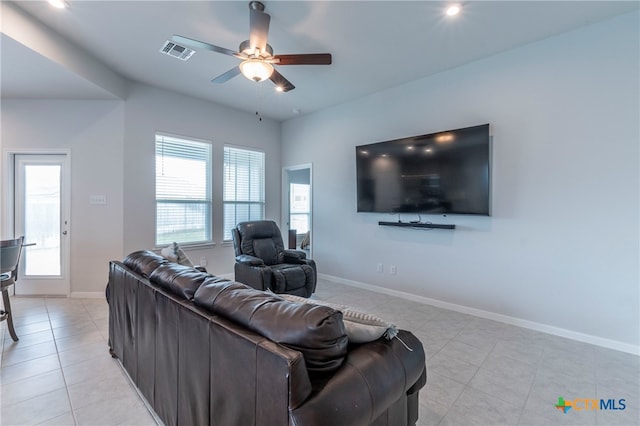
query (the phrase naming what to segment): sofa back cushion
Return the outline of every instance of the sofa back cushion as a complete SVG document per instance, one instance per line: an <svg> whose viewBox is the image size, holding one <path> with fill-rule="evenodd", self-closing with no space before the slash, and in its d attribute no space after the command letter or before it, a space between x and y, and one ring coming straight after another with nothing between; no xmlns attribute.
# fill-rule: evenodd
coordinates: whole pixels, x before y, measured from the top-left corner
<svg viewBox="0 0 640 426"><path fill-rule="evenodd" d="M237 226L237 230L240 237L240 248L241 254L246 254L257 257L263 260L266 265L272 265L284 262L284 245L279 228L274 221L266 220L262 221L241 222Z"/></svg>
<svg viewBox="0 0 640 426"><path fill-rule="evenodd" d="M175 295L187 300L193 299L194 294L198 287L210 276L205 273L188 266L170 262L159 266L149 275L149 280L153 283ZM219 280L228 281L214 277Z"/></svg>
<svg viewBox="0 0 640 426"><path fill-rule="evenodd" d="M132 253L125 257L123 264L137 273L147 278L157 267L168 263L168 260L153 252L148 250L141 250Z"/></svg>
<svg viewBox="0 0 640 426"><path fill-rule="evenodd" d="M348 340L340 312L328 307L293 303L237 282L216 282L205 280L195 293L194 303L211 311L237 322L269 339L302 353L311 380L333 372L339 368L346 357Z"/></svg>

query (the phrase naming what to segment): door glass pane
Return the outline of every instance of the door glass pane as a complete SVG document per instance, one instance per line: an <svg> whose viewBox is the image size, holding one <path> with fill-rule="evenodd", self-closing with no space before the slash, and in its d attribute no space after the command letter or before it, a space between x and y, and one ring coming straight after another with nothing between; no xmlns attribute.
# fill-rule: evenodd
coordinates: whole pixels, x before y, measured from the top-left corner
<svg viewBox="0 0 640 426"><path fill-rule="evenodd" d="M61 165L25 165L25 242L37 244L33 246L24 248L22 261L25 266L25 275L34 276L59 276L61 272L61 258L60 254L61 246L60 212L61 192Z"/></svg>
<svg viewBox="0 0 640 426"><path fill-rule="evenodd" d="M290 219L290 229L295 229L297 234L305 234L309 229L309 214L303 213L302 214L292 213Z"/></svg>
<svg viewBox="0 0 640 426"><path fill-rule="evenodd" d="M309 229L310 203L310 190L311 186L307 184L298 184L292 183L290 186L290 229L295 229L297 234L305 234Z"/></svg>

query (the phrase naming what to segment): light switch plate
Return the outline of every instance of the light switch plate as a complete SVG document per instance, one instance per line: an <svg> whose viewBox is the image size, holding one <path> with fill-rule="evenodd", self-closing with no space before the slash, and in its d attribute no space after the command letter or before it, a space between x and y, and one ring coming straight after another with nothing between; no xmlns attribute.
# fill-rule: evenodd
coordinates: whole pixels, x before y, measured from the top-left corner
<svg viewBox="0 0 640 426"><path fill-rule="evenodd" d="M90 205L106 205L107 203L106 195L90 195Z"/></svg>

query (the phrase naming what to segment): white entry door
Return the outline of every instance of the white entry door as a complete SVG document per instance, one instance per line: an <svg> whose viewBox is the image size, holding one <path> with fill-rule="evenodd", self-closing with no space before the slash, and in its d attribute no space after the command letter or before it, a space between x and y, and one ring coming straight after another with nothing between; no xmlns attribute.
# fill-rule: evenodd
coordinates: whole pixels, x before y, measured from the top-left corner
<svg viewBox="0 0 640 426"><path fill-rule="evenodd" d="M14 223L16 236L24 235L27 246L23 248L18 279L15 286L15 294L20 295L69 295L68 261L69 251L69 209L68 172L67 156L62 154L40 155L21 154L14 157L15 183L15 214Z"/></svg>

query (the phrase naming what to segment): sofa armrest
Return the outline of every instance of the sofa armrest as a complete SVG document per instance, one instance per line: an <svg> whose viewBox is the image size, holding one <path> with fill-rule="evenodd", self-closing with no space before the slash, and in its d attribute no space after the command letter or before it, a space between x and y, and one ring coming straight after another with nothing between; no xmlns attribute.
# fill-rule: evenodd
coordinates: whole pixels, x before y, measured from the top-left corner
<svg viewBox="0 0 640 426"><path fill-rule="evenodd" d="M424 383L425 355L422 345L416 337L408 331L400 330L398 336L412 351L407 350L397 338L387 341L383 339L361 345L351 349L342 367L304 404L291 412L292 424L319 424L320 416L323 424L340 425L369 425L397 401L405 397L410 389L415 395Z"/></svg>
<svg viewBox="0 0 640 426"><path fill-rule="evenodd" d="M253 266L260 266L264 265L264 263L262 259L249 255L244 254L242 255L236 256L236 262L246 265Z"/></svg>
<svg viewBox="0 0 640 426"><path fill-rule="evenodd" d="M284 250L284 263L297 264L304 264L306 259L306 253L302 251L294 250Z"/></svg>

